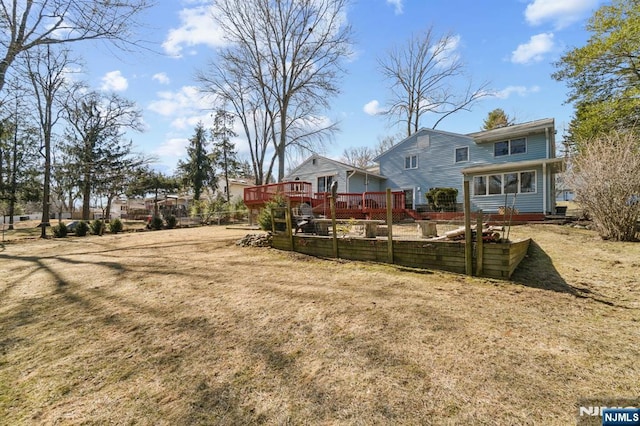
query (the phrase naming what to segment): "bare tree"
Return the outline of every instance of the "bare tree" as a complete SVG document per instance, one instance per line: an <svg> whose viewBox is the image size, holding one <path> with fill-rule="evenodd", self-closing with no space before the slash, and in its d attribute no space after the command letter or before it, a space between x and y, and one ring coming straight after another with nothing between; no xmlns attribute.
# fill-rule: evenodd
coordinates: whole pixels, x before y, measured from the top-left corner
<svg viewBox="0 0 640 426"><path fill-rule="evenodd" d="M346 148L343 152L341 159L342 162L349 164L355 167L361 168L365 168L373 165L373 159L376 156L374 151L369 147L363 146L361 147L356 147Z"/></svg>
<svg viewBox="0 0 640 426"><path fill-rule="evenodd" d="M270 149L273 132L274 114L275 105L272 101L268 91L252 82L250 77L240 63L236 63L234 56L227 56L224 61L210 63L207 72L199 71L197 77L204 91L214 95L214 104L218 104L215 109L228 105L241 124L243 129L244 136L248 143L252 170L256 186L266 183L271 175L275 159L274 150ZM270 153L272 154L270 163L266 165Z"/></svg>
<svg viewBox="0 0 640 426"><path fill-rule="evenodd" d="M476 88L470 79L465 78L465 66L454 49L459 39L450 33L437 39L432 27L421 35L413 35L405 46L392 48L378 63L383 76L390 81L391 97L386 114L397 117L397 122L406 124L406 137L419 130L421 118L429 112L440 116L433 125L434 129L445 117L462 110L469 110L474 103L483 97L488 96L488 82L483 83ZM465 81L462 91L457 88L461 80Z"/></svg>
<svg viewBox="0 0 640 426"><path fill-rule="evenodd" d="M0 68L0 92L4 87L7 72L19 55L38 46L70 43L85 40L106 39L115 41L125 45L131 45L137 42L131 30L137 27L136 17L153 3L149 0L90 1L84 0L0 0Z"/></svg>
<svg viewBox="0 0 640 426"><path fill-rule="evenodd" d="M228 69L242 73L246 83L242 88L258 94L252 98L261 102L258 109L249 109L261 114L260 119L266 119L268 123L261 125L261 130L267 129L278 163L278 181L284 177L286 152L290 149L310 150L336 129L335 123L329 123L320 114L329 107L329 99L339 93L337 83L342 70L341 65L350 52L351 29L344 18L348 0L287 0L274 2L269 0L218 0L214 17L231 44L220 52L221 67L224 72Z"/></svg>
<svg viewBox="0 0 640 426"><path fill-rule="evenodd" d="M575 192L577 201L593 221L602 237L608 239L624 241L636 240L637 223L640 218L640 146L637 135L632 132L615 132L599 137L579 145L584 148L574 157L571 164L572 168L569 177L569 184Z"/></svg>
<svg viewBox="0 0 640 426"><path fill-rule="evenodd" d="M378 136L378 142L374 149L374 153L376 157L387 151L397 143L403 139L404 139L404 135L401 133L394 135L389 135L382 137Z"/></svg>
<svg viewBox="0 0 640 426"><path fill-rule="evenodd" d="M43 203L41 225L41 238L46 237L46 227L49 226L52 159L53 130L60 117L60 109L55 107L57 98L65 89L66 80L64 75L69 71L68 69L74 62L70 57L68 50L64 49L58 51L48 44L26 52L25 57L25 69L32 88L35 107L41 134L40 152L44 159Z"/></svg>
<svg viewBox="0 0 640 426"><path fill-rule="evenodd" d="M82 171L81 183L83 203L82 217L84 221L90 219L90 199L93 189L104 185L104 181L109 179L110 169L124 169L127 158L131 156L131 144L122 142L122 137L127 128L142 132L141 112L136 107L134 103L115 94L105 95L95 92L83 93L77 90L68 100L65 112L66 119L70 126L67 132L68 145L67 154L77 162Z"/></svg>

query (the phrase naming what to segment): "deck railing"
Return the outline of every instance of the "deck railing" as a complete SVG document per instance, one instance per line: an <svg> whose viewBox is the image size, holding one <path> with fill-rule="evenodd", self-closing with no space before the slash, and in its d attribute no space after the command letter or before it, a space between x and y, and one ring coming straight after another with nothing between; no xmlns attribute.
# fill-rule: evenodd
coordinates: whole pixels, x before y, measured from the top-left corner
<svg viewBox="0 0 640 426"><path fill-rule="evenodd" d="M312 193L312 183L300 181L294 181L244 188L244 203L249 206L263 204L272 199L277 193L289 199L294 204L308 203L312 206L313 212L317 215L330 216L330 192ZM338 193L336 197L336 213L338 218L361 218L384 213L386 209L386 192L365 192L363 193ZM405 210L405 193L402 191L392 192L392 208L396 213Z"/></svg>
<svg viewBox="0 0 640 426"><path fill-rule="evenodd" d="M244 201L246 205L251 206L249 205L263 204L272 199L278 194L291 199L307 200L311 200L312 196L312 184L308 182L298 181L294 181L290 182L286 182L250 187L244 189Z"/></svg>

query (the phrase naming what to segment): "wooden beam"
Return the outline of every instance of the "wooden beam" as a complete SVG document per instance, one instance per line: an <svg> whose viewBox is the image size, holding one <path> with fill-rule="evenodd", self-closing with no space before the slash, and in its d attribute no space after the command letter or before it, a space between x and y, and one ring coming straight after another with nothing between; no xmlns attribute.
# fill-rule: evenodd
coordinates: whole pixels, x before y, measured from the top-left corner
<svg viewBox="0 0 640 426"><path fill-rule="evenodd" d="M476 275L480 277L483 273L484 242L483 241L483 215L481 210L477 212L476 225Z"/></svg>
<svg viewBox="0 0 640 426"><path fill-rule="evenodd" d="M388 261L391 265L394 263L393 238L392 225L393 220L392 201L392 193L390 188L387 188L386 195L387 219L386 217L388 232L388 238L387 251Z"/></svg>
<svg viewBox="0 0 640 426"><path fill-rule="evenodd" d="M464 180L464 211L465 233L465 270L467 275L473 275L473 245L472 238L471 219L470 196L470 184L468 180Z"/></svg>

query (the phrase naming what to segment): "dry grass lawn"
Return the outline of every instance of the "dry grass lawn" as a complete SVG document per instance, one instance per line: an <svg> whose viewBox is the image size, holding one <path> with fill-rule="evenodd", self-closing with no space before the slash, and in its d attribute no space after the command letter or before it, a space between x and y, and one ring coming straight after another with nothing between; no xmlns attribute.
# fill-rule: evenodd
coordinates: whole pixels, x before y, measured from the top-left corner
<svg viewBox="0 0 640 426"><path fill-rule="evenodd" d="M375 264L318 259L270 249L236 247L234 243L247 232L209 227L95 237L46 240L0 245L0 424L130 424L153 425L202 424L575 424L579 398L604 396L637 397L640 393L640 244L603 242L593 232L556 226L514 227L511 236L533 236L535 243L512 283Z"/></svg>

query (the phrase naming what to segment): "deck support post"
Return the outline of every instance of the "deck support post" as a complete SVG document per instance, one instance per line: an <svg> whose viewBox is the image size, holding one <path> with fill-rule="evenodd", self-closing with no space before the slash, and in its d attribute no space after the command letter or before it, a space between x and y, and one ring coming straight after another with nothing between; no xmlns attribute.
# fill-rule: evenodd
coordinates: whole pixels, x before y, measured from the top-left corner
<svg viewBox="0 0 640 426"><path fill-rule="evenodd" d="M393 239L392 224L393 220L392 203L392 193L390 188L386 188L386 198L387 214L386 218L388 233L388 244L387 244L388 262L392 265L394 262Z"/></svg>
<svg viewBox="0 0 640 426"><path fill-rule="evenodd" d="M333 246L332 244L333 252L333 256L338 259L338 248L337 233L336 212L336 208L335 203L336 205L337 185L337 181L332 184L331 188L330 203L330 210L332 225L332 236Z"/></svg>
<svg viewBox="0 0 640 426"><path fill-rule="evenodd" d="M473 275L473 247L471 223L470 193L470 184L468 180L464 180L464 211L465 233L465 271L467 275Z"/></svg>
<svg viewBox="0 0 640 426"><path fill-rule="evenodd" d="M483 243L484 245L483 236L483 217L482 210L477 212L476 231L476 275L480 277L483 273L483 264L484 250Z"/></svg>

